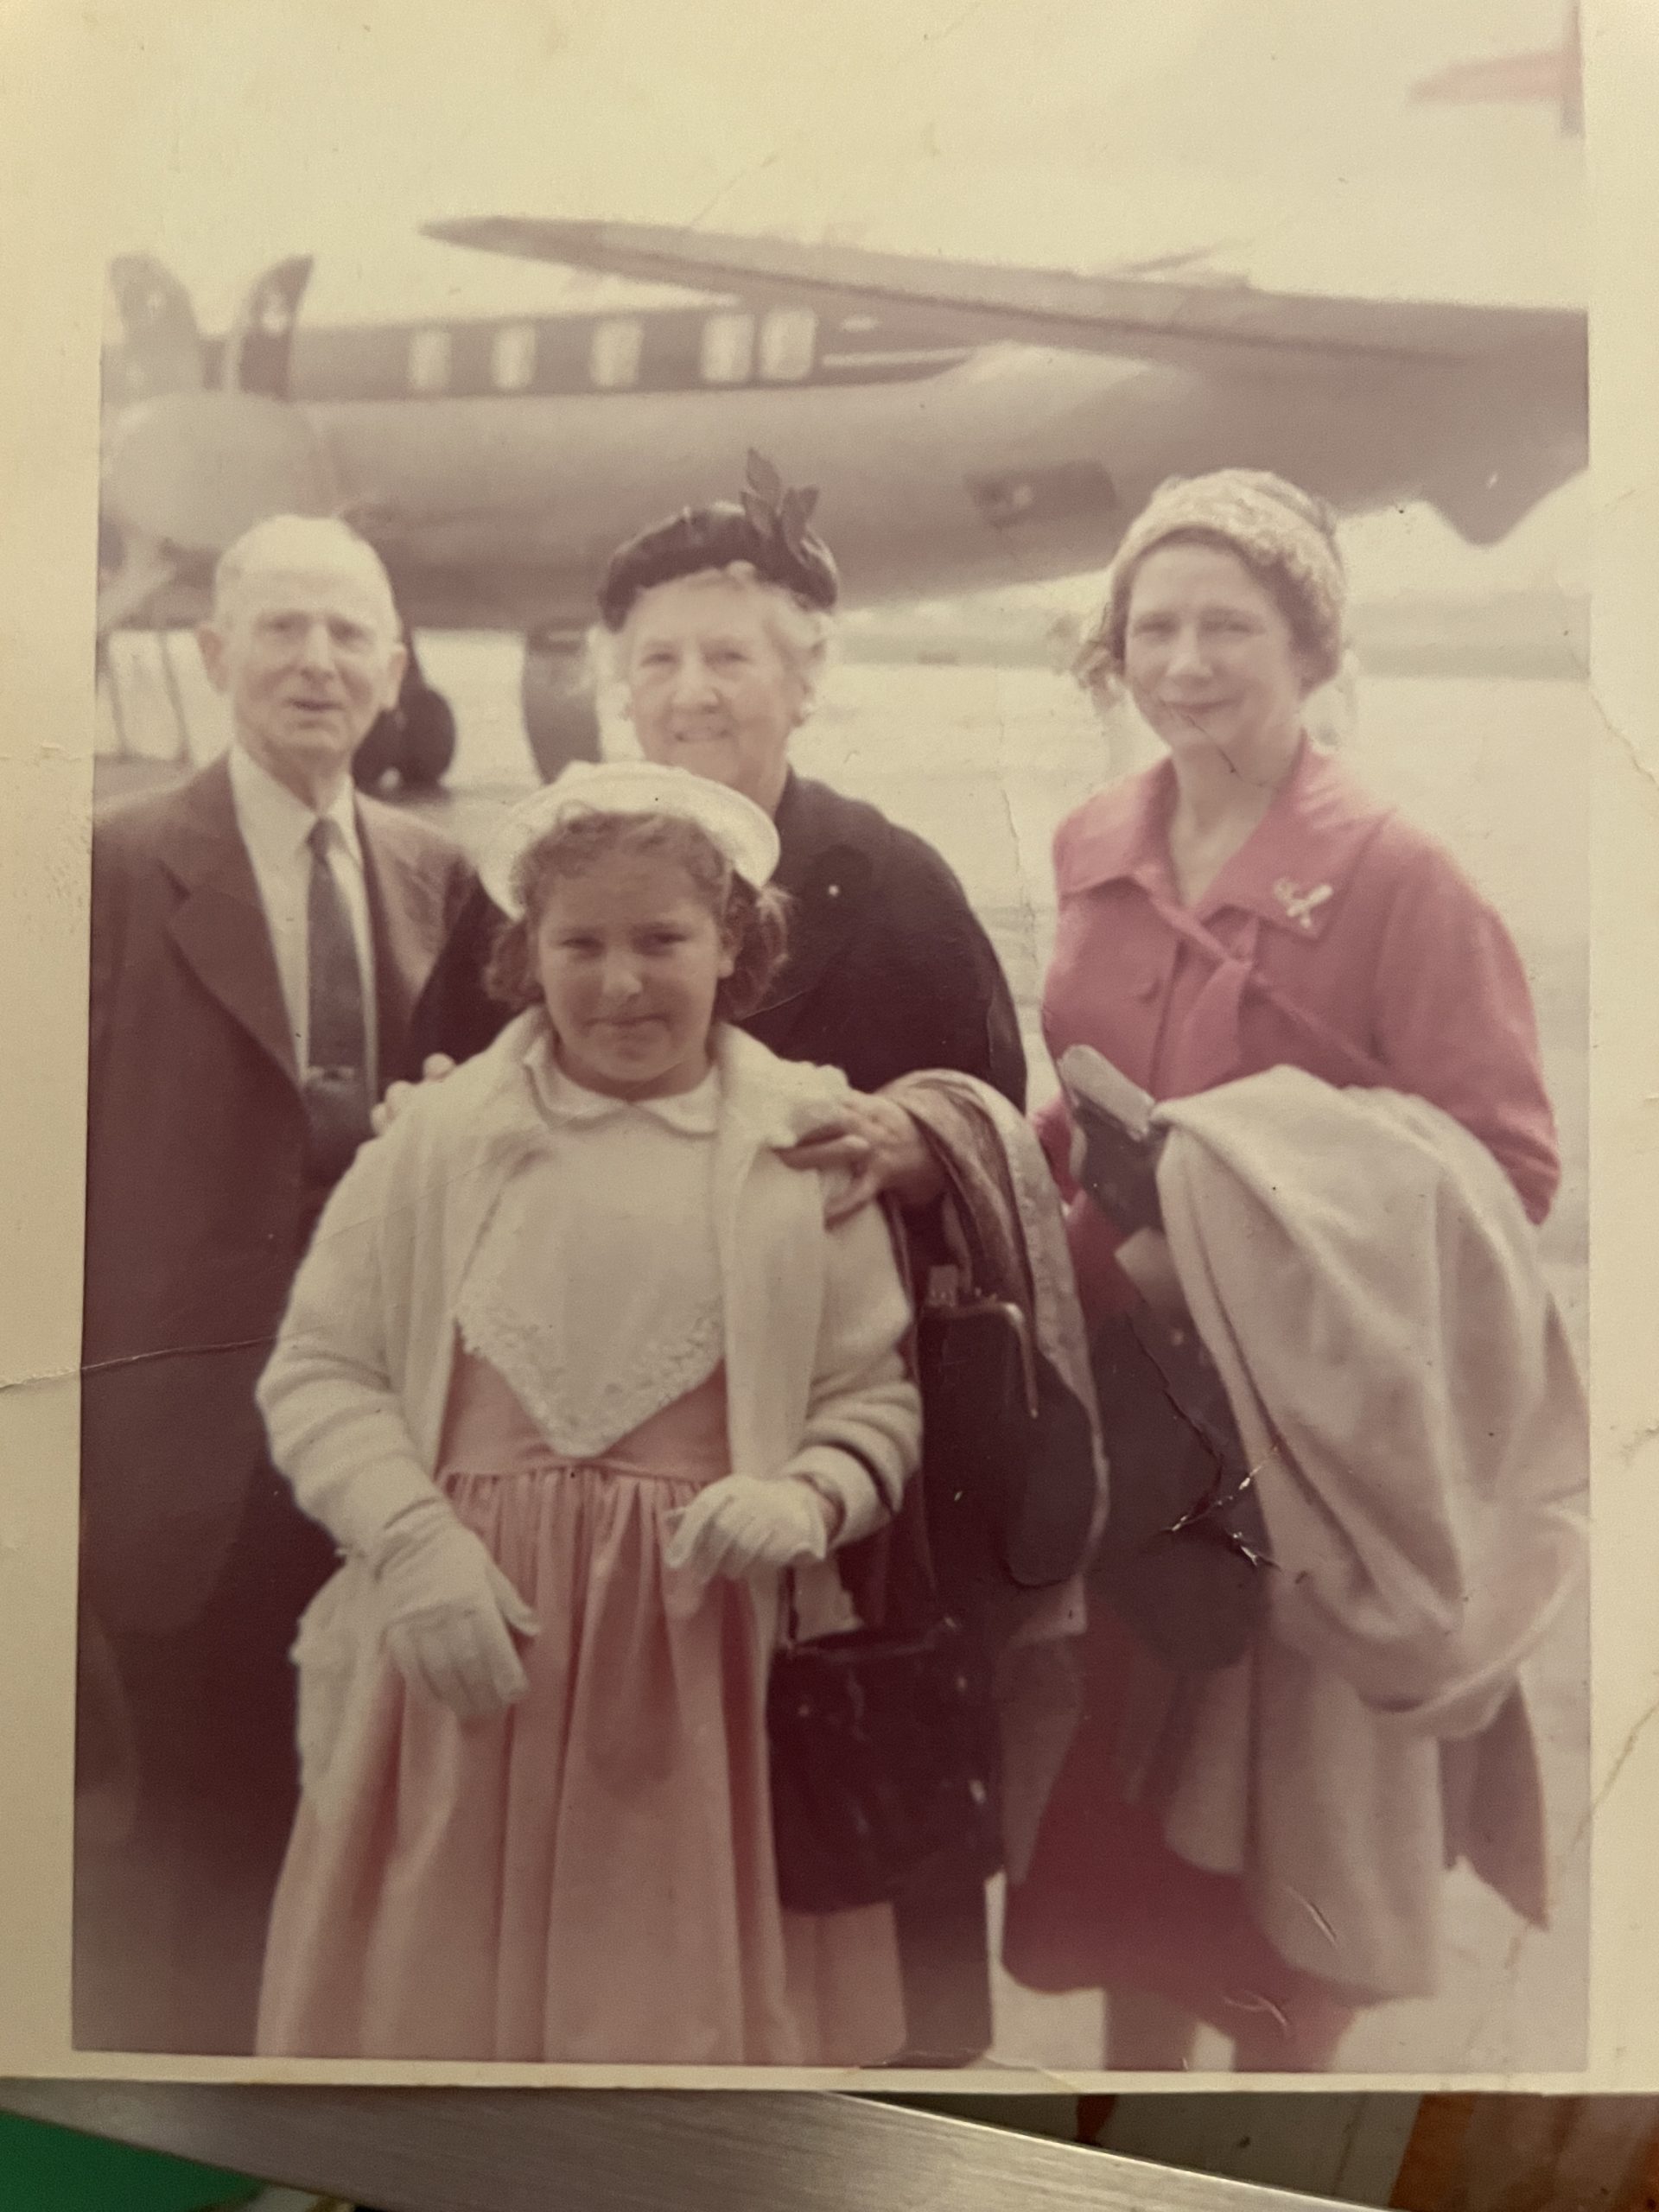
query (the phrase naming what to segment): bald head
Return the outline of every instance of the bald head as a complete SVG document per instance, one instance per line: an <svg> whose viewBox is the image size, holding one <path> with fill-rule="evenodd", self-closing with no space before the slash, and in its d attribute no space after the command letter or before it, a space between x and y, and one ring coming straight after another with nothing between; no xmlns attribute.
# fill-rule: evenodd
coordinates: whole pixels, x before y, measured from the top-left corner
<svg viewBox="0 0 1659 2212"><path fill-rule="evenodd" d="M221 628L232 613L232 604L242 583L251 575L272 572L334 572L361 581L380 607L388 636L397 636L399 626L389 578L376 550L345 523L334 518L283 514L264 518L245 532L222 555L215 569L213 620Z"/></svg>

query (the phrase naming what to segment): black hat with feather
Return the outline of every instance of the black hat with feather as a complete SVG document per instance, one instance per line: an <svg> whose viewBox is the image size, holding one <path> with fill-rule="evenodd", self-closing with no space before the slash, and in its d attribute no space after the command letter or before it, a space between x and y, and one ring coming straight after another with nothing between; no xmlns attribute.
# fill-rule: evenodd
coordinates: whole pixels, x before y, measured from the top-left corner
<svg viewBox="0 0 1659 2212"><path fill-rule="evenodd" d="M619 548L607 564L598 594L602 620L612 632L620 631L634 601L647 589L681 577L741 562L749 563L760 576L788 590L807 606L828 612L838 599L839 578L833 556L808 524L817 498L816 488L787 488L774 464L751 449L741 500L690 507L634 536Z"/></svg>

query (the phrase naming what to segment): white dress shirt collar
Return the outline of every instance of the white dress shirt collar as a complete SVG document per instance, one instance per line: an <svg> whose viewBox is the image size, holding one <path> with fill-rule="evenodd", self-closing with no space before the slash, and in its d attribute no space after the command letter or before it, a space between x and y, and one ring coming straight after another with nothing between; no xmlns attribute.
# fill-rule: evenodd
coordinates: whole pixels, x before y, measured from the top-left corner
<svg viewBox="0 0 1659 2212"><path fill-rule="evenodd" d="M228 765L237 823L252 858L278 867L290 866L320 816L278 780L235 739L229 747ZM349 775L321 817L335 823L346 852L360 868L363 861L353 787Z"/></svg>

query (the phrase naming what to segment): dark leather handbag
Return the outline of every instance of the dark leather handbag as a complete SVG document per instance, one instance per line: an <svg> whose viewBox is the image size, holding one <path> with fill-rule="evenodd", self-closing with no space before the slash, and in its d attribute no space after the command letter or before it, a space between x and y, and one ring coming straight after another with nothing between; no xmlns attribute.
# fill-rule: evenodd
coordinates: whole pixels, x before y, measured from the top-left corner
<svg viewBox="0 0 1659 2212"><path fill-rule="evenodd" d="M1036 1341L1029 1313L1035 1302L1027 1260L1017 1246L1002 1264L1020 1270L1018 1285L998 1280L948 1147L931 1142L948 1188L941 1228L956 1259L931 1269L916 1320L917 1370L924 1411L921 1483L929 1546L938 1586L945 1604L966 1620L977 1621L999 1596L1062 1584L1084 1565L1098 1497L1096 1447L1090 1416ZM1017 1223L1018 1211L1004 1175L1004 1205Z"/></svg>
<svg viewBox="0 0 1659 2212"><path fill-rule="evenodd" d="M1091 1341L1091 1360L1112 1485L1107 1523L1091 1567L1090 1583L1166 1664L1180 1672L1210 1672L1242 1659L1262 1622L1272 1568L1268 1533L1221 1378L1193 1332L1172 1330L1143 1307L1098 1326Z"/></svg>
<svg viewBox="0 0 1659 2212"><path fill-rule="evenodd" d="M774 1847L780 1900L789 1910L817 1915L894 1902L926 1888L988 1879L1001 1866L997 1731L989 1656L980 1640L938 1605L912 1496L900 1516L920 1555L920 1572L911 1574L910 1604L894 1603L885 1624L797 1642L791 1583L785 1583L790 1641L774 1656L768 1688L767 1714Z"/></svg>
<svg viewBox="0 0 1659 2212"><path fill-rule="evenodd" d="M1128 1313L1097 1325L1090 1340L1091 1364L1112 1487L1109 1517L1091 1570L1091 1583L1151 1649L1177 1671L1211 1671L1237 1662L1249 1647L1264 1612L1271 1561L1268 1532L1222 1378L1194 1328L1170 1324L1141 1302ZM1060 1062L1060 1072L1084 1148L1077 1179L1093 1203L1122 1233L1163 1227L1155 1175L1163 1135L1152 1125L1152 1099L1097 1053L1075 1047Z"/></svg>
<svg viewBox="0 0 1659 2212"><path fill-rule="evenodd" d="M952 1609L971 1620L1001 1592L1050 1587L1078 1571L1084 1557L1097 1495L1094 1445L1088 1414L1034 1341L1024 1310L1008 1300L931 1293L917 1318L918 1366L924 1410L922 1486L932 1558L940 1594Z"/></svg>

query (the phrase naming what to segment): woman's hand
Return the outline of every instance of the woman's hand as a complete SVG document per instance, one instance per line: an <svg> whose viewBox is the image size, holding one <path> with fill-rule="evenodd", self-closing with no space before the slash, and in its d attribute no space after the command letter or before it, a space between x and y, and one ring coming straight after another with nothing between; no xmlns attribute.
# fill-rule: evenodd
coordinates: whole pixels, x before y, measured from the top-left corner
<svg viewBox="0 0 1659 2212"><path fill-rule="evenodd" d="M1145 1229L1135 1231L1117 1246L1114 1255L1117 1265L1159 1317L1169 1324L1185 1321L1190 1318L1166 1236L1160 1231Z"/></svg>
<svg viewBox="0 0 1659 2212"><path fill-rule="evenodd" d="M943 1173L909 1110L887 1096L852 1092L837 1118L779 1155L787 1165L800 1169L845 1169L853 1176L849 1185L825 1212L832 1226L885 1192L891 1192L903 1210L914 1211L935 1202L945 1190Z"/></svg>
<svg viewBox="0 0 1659 2212"><path fill-rule="evenodd" d="M372 1132L376 1136L385 1134L397 1119L416 1091L417 1086L406 1081L396 1081L389 1085L383 1099L372 1108L371 1114ZM453 1072L457 1063L444 1054L431 1054L423 1062L422 1078L423 1083L440 1081Z"/></svg>

